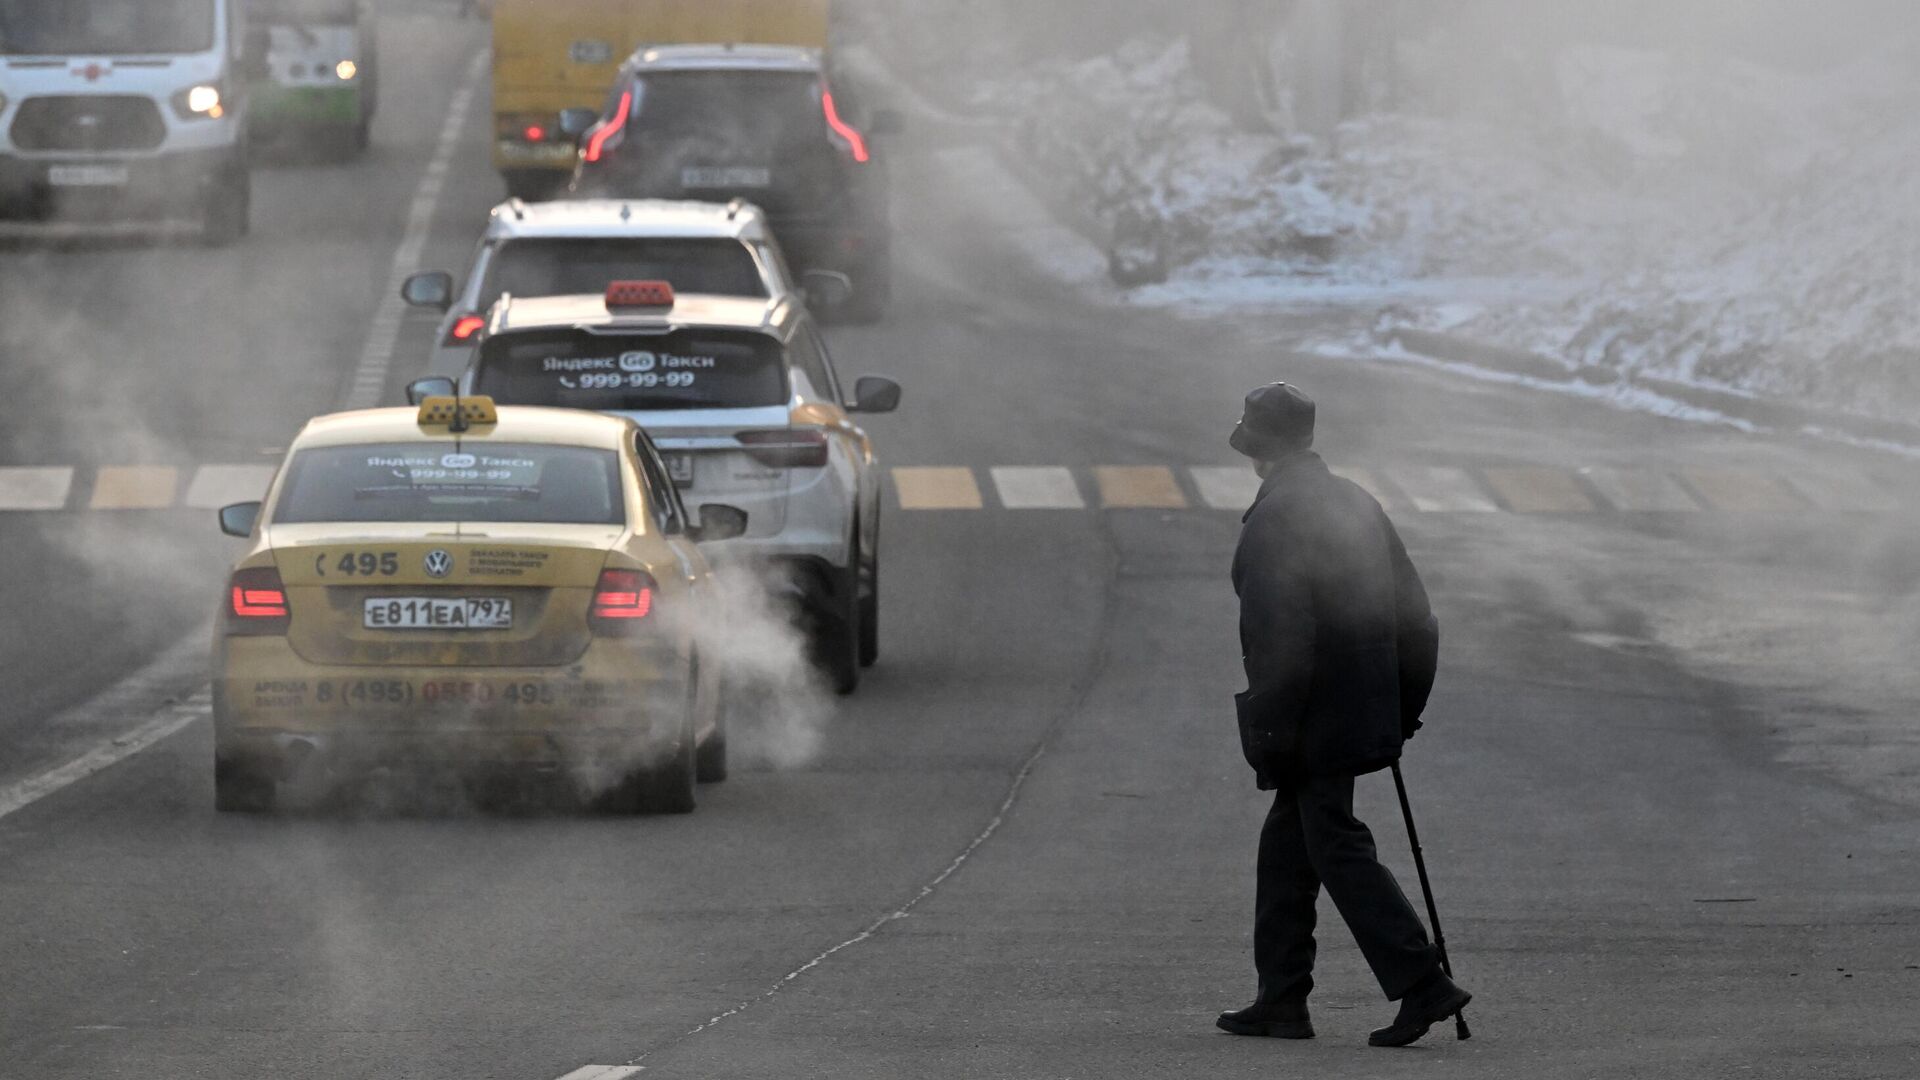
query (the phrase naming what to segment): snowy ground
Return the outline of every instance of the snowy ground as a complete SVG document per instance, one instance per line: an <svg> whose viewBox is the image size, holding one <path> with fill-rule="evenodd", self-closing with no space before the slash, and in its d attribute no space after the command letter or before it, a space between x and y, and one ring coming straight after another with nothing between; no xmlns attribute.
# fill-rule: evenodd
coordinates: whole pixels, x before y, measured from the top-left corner
<svg viewBox="0 0 1920 1080"><path fill-rule="evenodd" d="M1406 86L1399 109L1345 124L1325 140L1245 131L1206 103L1183 44L1157 43L1069 65L1035 66L978 88L977 109L1018 117L1014 147L1115 231L1121 259L1167 273L1164 281L1127 290L1129 302L1209 310L1342 306L1358 311L1354 345L1373 346L1395 324L1434 329L1605 368L1903 418L1920 408L1920 66L1889 56L1822 71L1772 69L1742 60L1589 46L1568 46L1512 78L1524 90L1469 109L1419 92L1443 66L1438 50L1402 49Z"/></svg>

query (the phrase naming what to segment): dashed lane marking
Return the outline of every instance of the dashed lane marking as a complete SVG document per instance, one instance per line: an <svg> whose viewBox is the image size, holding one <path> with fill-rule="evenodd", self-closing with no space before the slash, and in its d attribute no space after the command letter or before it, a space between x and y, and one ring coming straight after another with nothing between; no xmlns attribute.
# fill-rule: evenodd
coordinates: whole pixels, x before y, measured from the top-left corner
<svg viewBox="0 0 1920 1080"><path fill-rule="evenodd" d="M77 782L104 770L170 737L211 713L211 687L203 687L197 694L178 704L167 706L142 724L101 744L74 760L0 789L0 820ZM111 690L104 697L111 697L115 692ZM136 682L143 676L137 676L130 682Z"/></svg>
<svg viewBox="0 0 1920 1080"><path fill-rule="evenodd" d="M1014 510L1041 509L1084 509L1086 505L1072 470L1061 467L995 467L989 471L1002 507Z"/></svg>
<svg viewBox="0 0 1920 1080"><path fill-rule="evenodd" d="M344 411L378 406L389 376L407 308L399 293L407 277L418 268L445 185L450 167L484 71L488 54L484 51L473 57L460 89L453 95L433 155L412 200L401 239L391 261L383 294L371 322L359 361L340 402Z"/></svg>
<svg viewBox="0 0 1920 1080"><path fill-rule="evenodd" d="M1702 508L1673 477L1662 471L1595 467L1581 470L1582 474L1615 510L1631 513L1697 512Z"/></svg>
<svg viewBox="0 0 1920 1080"><path fill-rule="evenodd" d="M1682 470L1682 477L1714 509L1728 512L1753 513L1798 511L1806 509L1806 503L1771 474L1760 470L1704 468L1687 468Z"/></svg>
<svg viewBox="0 0 1920 1080"><path fill-rule="evenodd" d="M164 509L174 505L178 484L178 470L169 466L111 466L101 468L96 475L90 507L99 510Z"/></svg>
<svg viewBox="0 0 1920 1080"><path fill-rule="evenodd" d="M644 1067L627 1065L621 1066L589 1065L565 1074L558 1080L628 1080L644 1071Z"/></svg>
<svg viewBox="0 0 1920 1080"><path fill-rule="evenodd" d="M1560 470L1541 468L1488 468L1483 472L1487 480L1510 509L1519 513L1590 513L1597 509L1594 503L1581 489L1572 476Z"/></svg>
<svg viewBox="0 0 1920 1080"><path fill-rule="evenodd" d="M1344 478L1362 488L1386 509L1396 509L1399 502L1375 474L1370 469L1344 466L1333 466L1329 469L1334 475Z"/></svg>
<svg viewBox="0 0 1920 1080"><path fill-rule="evenodd" d="M1475 513L1496 513L1501 508L1482 490L1468 470L1458 468L1425 466L1388 470L1387 477L1406 494L1419 512L1440 513L1466 512Z"/></svg>
<svg viewBox="0 0 1920 1080"><path fill-rule="evenodd" d="M0 467L0 511L38 511L59 510L65 507L71 492L75 471L72 467Z"/></svg>
<svg viewBox="0 0 1920 1080"><path fill-rule="evenodd" d="M197 470L187 490L185 503L191 509L216 509L236 503L260 500L265 497L275 471L273 466L237 465L233 466L204 466Z"/></svg>
<svg viewBox="0 0 1920 1080"><path fill-rule="evenodd" d="M1832 512L1855 512L1878 513L1895 511L1901 508L1901 501L1858 473L1824 474L1817 479L1803 474L1788 475L1787 480L1793 489L1819 510Z"/></svg>
<svg viewBox="0 0 1920 1080"><path fill-rule="evenodd" d="M1217 510L1244 511L1252 504L1260 489L1261 481L1250 465L1237 467L1195 467L1189 470L1202 500L1210 507Z"/></svg>
<svg viewBox="0 0 1920 1080"><path fill-rule="evenodd" d="M1102 466L1094 470L1102 507L1113 509L1183 509L1189 505L1172 470L1163 466Z"/></svg>
<svg viewBox="0 0 1920 1080"><path fill-rule="evenodd" d="M903 467L892 471L902 510L979 510L985 505L972 469L962 467Z"/></svg>

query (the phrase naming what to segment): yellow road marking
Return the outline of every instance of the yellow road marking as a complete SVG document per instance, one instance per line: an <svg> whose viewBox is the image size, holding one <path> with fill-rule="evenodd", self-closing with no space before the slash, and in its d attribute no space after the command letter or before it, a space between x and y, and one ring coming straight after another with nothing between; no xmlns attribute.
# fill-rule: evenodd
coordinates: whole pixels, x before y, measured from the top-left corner
<svg viewBox="0 0 1920 1080"><path fill-rule="evenodd" d="M1490 468L1485 470L1486 479L1513 511L1521 513L1588 513L1596 510L1594 503L1582 490L1571 475L1560 470L1545 468Z"/></svg>
<svg viewBox="0 0 1920 1080"><path fill-rule="evenodd" d="M982 495L971 469L960 467L903 467L892 470L901 508L905 510L977 510L983 507Z"/></svg>
<svg viewBox="0 0 1920 1080"><path fill-rule="evenodd" d="M1095 476L1103 507L1111 508L1138 508L1179 509L1189 505L1172 471L1164 466L1104 467L1095 468Z"/></svg>
<svg viewBox="0 0 1920 1080"><path fill-rule="evenodd" d="M1867 477L1856 473L1825 474L1817 478L1803 474L1789 476L1788 481L1797 492L1819 509L1834 512L1864 512L1883 513L1901 510L1901 501Z"/></svg>
<svg viewBox="0 0 1920 1080"><path fill-rule="evenodd" d="M230 504L264 499L275 471L274 466L244 465L209 465L198 469L186 492L185 504L192 509L216 509Z"/></svg>
<svg viewBox="0 0 1920 1080"><path fill-rule="evenodd" d="M90 508L95 509L162 509L173 506L178 484L178 469L165 466L111 466L101 468L97 473Z"/></svg>
<svg viewBox="0 0 1920 1080"><path fill-rule="evenodd" d="M1775 512L1805 510L1805 503L1794 495L1773 475L1759 470L1708 468L1689 468L1682 470L1682 475L1713 509L1734 512Z"/></svg>
<svg viewBox="0 0 1920 1080"><path fill-rule="evenodd" d="M1583 470L1583 474L1599 491L1605 500L1617 511L1633 513L1654 512L1690 512L1699 510L1701 506L1668 474L1662 471L1595 467Z"/></svg>

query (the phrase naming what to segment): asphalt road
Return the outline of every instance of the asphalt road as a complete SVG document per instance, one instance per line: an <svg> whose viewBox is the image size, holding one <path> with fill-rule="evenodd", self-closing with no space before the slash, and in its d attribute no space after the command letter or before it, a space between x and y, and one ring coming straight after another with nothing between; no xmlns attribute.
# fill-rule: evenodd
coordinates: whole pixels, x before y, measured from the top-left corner
<svg viewBox="0 0 1920 1080"><path fill-rule="evenodd" d="M841 372L899 376L909 404L870 427L894 476L886 528L883 663L810 734L772 729L691 817L652 820L335 812L254 819L213 814L201 634L231 549L189 495L204 466L261 466L303 420L348 398L450 101L483 43L474 27L395 18L375 153L352 166L267 168L258 177L256 236L231 252L147 245L15 246L0 254L0 465L74 470L58 509L0 513L0 1077L557 1078L588 1065L636 1065L659 1077L1503 1076L1912 1077L1920 1067L1920 758L1892 665L1912 654L1916 468L1899 457L1661 419L1402 364L1319 359L1288 349L1313 314L1234 323L1115 308L1049 273L1049 245L1072 246L982 148L910 136L899 145L902 299L887 324L833 332ZM1460 979L1477 992L1472 1043L1439 1030L1410 1052L1366 1049L1365 1032L1391 1015L1327 904L1314 1043L1234 1039L1212 1029L1212 1015L1250 1000L1251 861L1263 804L1237 754L1229 696L1240 687L1227 563L1238 522L1226 434L1247 386L1284 376L1321 398L1324 454L1378 486L1427 577L1446 630L1443 682L1407 765ZM421 261L458 267L498 189L479 111L458 132ZM158 719L180 730L40 798L23 786ZM1364 814L1414 889L1388 781L1363 781ZM425 358L428 326L408 320L385 380L387 400ZM820 739L803 761L784 759L799 733Z"/></svg>

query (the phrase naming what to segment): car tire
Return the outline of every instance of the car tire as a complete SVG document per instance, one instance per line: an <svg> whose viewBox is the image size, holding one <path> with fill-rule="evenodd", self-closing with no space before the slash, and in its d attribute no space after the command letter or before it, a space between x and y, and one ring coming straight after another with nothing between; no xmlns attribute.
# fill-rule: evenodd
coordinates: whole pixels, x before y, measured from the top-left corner
<svg viewBox="0 0 1920 1080"><path fill-rule="evenodd" d="M728 777L727 708L724 677L720 682L716 693L719 698L715 711L715 729L706 742L699 745L695 757L695 767L696 781L701 784L723 783Z"/></svg>
<svg viewBox="0 0 1920 1080"><path fill-rule="evenodd" d="M880 256L852 277L854 292L845 309L846 322L858 325L872 325L883 321L892 303L893 278L890 257Z"/></svg>
<svg viewBox="0 0 1920 1080"><path fill-rule="evenodd" d="M697 766L692 727L691 722L680 746L670 759L641 773L638 808L641 813L658 815L691 813L696 807Z"/></svg>
<svg viewBox="0 0 1920 1080"><path fill-rule="evenodd" d="M823 604L813 614L812 646L815 664L836 694L847 697L857 690L861 676L860 652L861 640L860 617L862 610L859 594L859 549L856 540L851 568L839 571L841 586L831 606Z"/></svg>
<svg viewBox="0 0 1920 1080"><path fill-rule="evenodd" d="M871 557L871 563L864 571L865 576L860 596L859 652L858 660L861 668L870 668L876 665L880 654L879 622L880 618L880 572L877 551ZM878 547L877 535L874 547Z"/></svg>
<svg viewBox="0 0 1920 1080"><path fill-rule="evenodd" d="M247 235L250 229L250 179L244 167L235 166L210 187L203 209L202 242L211 247L226 247L237 243Z"/></svg>
<svg viewBox="0 0 1920 1080"><path fill-rule="evenodd" d="M275 808L277 797L277 783L273 776L257 767L228 758L215 758L215 809L222 813L271 813Z"/></svg>

